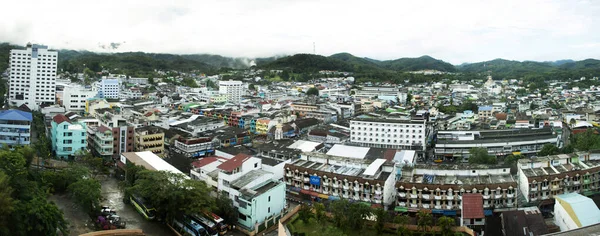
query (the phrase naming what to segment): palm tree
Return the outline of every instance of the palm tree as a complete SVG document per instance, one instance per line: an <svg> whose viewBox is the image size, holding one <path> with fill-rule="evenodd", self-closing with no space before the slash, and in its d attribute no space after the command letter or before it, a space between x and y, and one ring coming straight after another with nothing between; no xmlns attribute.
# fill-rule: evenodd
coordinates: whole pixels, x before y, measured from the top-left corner
<svg viewBox="0 0 600 236"><path fill-rule="evenodd" d="M394 222L399 225L398 226L397 231L397 235L407 235L408 229L407 231L406 225L409 223L410 217L406 215L398 215L394 218Z"/></svg>
<svg viewBox="0 0 600 236"><path fill-rule="evenodd" d="M427 227L432 225L433 223L433 219L431 214L427 212L423 211L419 211L417 215L418 217L417 225L421 231L427 232Z"/></svg>
<svg viewBox="0 0 600 236"><path fill-rule="evenodd" d="M455 220L452 218L445 216L443 216L437 220L437 225L440 229L443 236L450 235L452 235L452 227L456 226L455 225Z"/></svg>

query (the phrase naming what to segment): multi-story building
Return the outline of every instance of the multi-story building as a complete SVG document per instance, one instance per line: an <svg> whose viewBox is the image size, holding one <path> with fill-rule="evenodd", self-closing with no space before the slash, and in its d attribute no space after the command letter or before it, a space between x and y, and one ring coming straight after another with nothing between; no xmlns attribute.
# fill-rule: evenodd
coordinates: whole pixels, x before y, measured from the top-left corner
<svg viewBox="0 0 600 236"><path fill-rule="evenodd" d="M86 100L85 111L85 113L90 115L91 116L96 116L96 110L97 110L109 108L112 106L103 98L92 98Z"/></svg>
<svg viewBox="0 0 600 236"><path fill-rule="evenodd" d="M291 109L294 113L296 115L301 118L302 117L306 116L307 113L310 112L318 111L319 110L319 106L318 105L314 105L303 103L295 103L291 104Z"/></svg>
<svg viewBox="0 0 600 236"><path fill-rule="evenodd" d="M133 152L134 148L134 127L127 123L127 120L118 115L115 115L109 112L105 112L101 114L96 113L96 117L100 120L99 126L88 126L88 141L89 147L94 154L107 158L112 158L117 159L121 153L128 152Z"/></svg>
<svg viewBox="0 0 600 236"><path fill-rule="evenodd" d="M517 192L518 184L510 174L510 168L491 168L487 166L448 166L442 165L434 167L422 165L412 167L408 166L403 167L400 171L401 175L396 185L397 197L397 207L404 210L427 209L455 212L461 209L462 197L463 193L481 193L483 196L483 208L512 208L516 207L517 199Z"/></svg>
<svg viewBox="0 0 600 236"><path fill-rule="evenodd" d="M130 88L120 92L119 97L121 99L138 99L142 97L142 92L137 88Z"/></svg>
<svg viewBox="0 0 600 236"><path fill-rule="evenodd" d="M26 49L11 49L9 62L10 64L9 87L8 97L11 106L19 106L26 104L30 109L37 110L41 104L54 104L56 99L56 83L55 85L56 76L58 53L57 51L48 50L47 46L32 44L28 44Z"/></svg>
<svg viewBox="0 0 600 236"><path fill-rule="evenodd" d="M241 100L241 96L243 95L245 89L244 89L242 81L236 81L231 80L227 81L219 81L219 93L227 96L227 102L237 104L239 104Z"/></svg>
<svg viewBox="0 0 600 236"><path fill-rule="evenodd" d="M545 128L541 129L518 129L500 130L456 131L437 131L437 140L435 146L435 155L440 158L449 157L460 157L466 159L468 158L470 149L476 147L487 148L489 154L496 156L504 156L512 154L527 155L534 155L542 149L543 145L548 144L554 144L561 148L562 144L561 136L556 134L551 128Z"/></svg>
<svg viewBox="0 0 600 236"><path fill-rule="evenodd" d="M146 126L135 129L135 152L150 151L160 157L164 157L165 153L164 146L164 129L160 127L152 126Z"/></svg>
<svg viewBox="0 0 600 236"><path fill-rule="evenodd" d="M198 158L215 154L215 148L220 145L218 141L214 141L213 138L207 137L201 137L199 138L180 138L174 142L175 149L174 151L182 154L187 157L192 158Z"/></svg>
<svg viewBox="0 0 600 236"><path fill-rule="evenodd" d="M554 213L554 222L559 227L562 232L568 231L588 226L600 224L600 210L592 198L590 198L577 193L568 193L555 196Z"/></svg>
<svg viewBox="0 0 600 236"><path fill-rule="evenodd" d="M493 107L491 106L479 106L478 109L478 113L479 119L489 119L492 117L493 113Z"/></svg>
<svg viewBox="0 0 600 236"><path fill-rule="evenodd" d="M382 96L398 96L399 94L399 90L397 87L389 86L390 87L382 86L365 86L360 89L357 89L351 90L355 92L354 93L353 97L358 98L370 98Z"/></svg>
<svg viewBox="0 0 600 236"><path fill-rule="evenodd" d="M366 118L364 119L354 119L350 121L351 141L354 144L362 146L389 148L419 150L424 151L426 147L426 141L429 135L430 130L425 120L407 120L385 119L376 119Z"/></svg>
<svg viewBox="0 0 600 236"><path fill-rule="evenodd" d="M557 195L565 193L580 193L587 196L600 193L600 152L594 151L589 152L582 152L524 159L518 160L518 168L519 188L524 197L527 202L534 202L551 199Z"/></svg>
<svg viewBox="0 0 600 236"><path fill-rule="evenodd" d="M60 158L67 159L74 156L78 152L82 152L87 150L87 137L86 124L81 122L73 122L66 116L62 114L54 116L51 122L51 131L52 151Z"/></svg>
<svg viewBox="0 0 600 236"><path fill-rule="evenodd" d="M269 125L271 121L269 118L260 118L255 121L256 126L256 134L267 134L268 131L270 127L269 126Z"/></svg>
<svg viewBox="0 0 600 236"><path fill-rule="evenodd" d="M119 99L120 87L120 85L119 80L115 78L116 79L103 79L99 82L96 85L96 89L98 92L98 97L102 98L115 99Z"/></svg>
<svg viewBox="0 0 600 236"><path fill-rule="evenodd" d="M86 104L87 99L95 97L97 94L97 92L81 87L65 87L63 93L63 105L67 111L78 112L85 112Z"/></svg>
<svg viewBox="0 0 600 236"><path fill-rule="evenodd" d="M18 110L8 110L0 112L0 145L6 145L10 147L17 145L30 145L31 125L33 118L31 113Z"/></svg>

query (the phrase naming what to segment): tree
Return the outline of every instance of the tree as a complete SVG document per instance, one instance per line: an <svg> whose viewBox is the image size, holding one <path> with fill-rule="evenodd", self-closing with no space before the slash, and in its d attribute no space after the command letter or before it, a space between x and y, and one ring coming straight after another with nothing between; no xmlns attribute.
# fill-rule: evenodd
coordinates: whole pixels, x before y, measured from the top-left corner
<svg viewBox="0 0 600 236"><path fill-rule="evenodd" d="M227 192L222 191L222 192L218 194L217 198L215 200L215 205L216 207L214 213L224 218L225 223L229 225L233 225L237 223L238 216L238 212L236 208L234 207L233 202L228 196Z"/></svg>
<svg viewBox="0 0 600 236"><path fill-rule="evenodd" d="M513 165L515 163L520 159L525 158L524 156L520 155L515 155L511 154L507 156L505 160L505 163L509 165Z"/></svg>
<svg viewBox="0 0 600 236"><path fill-rule="evenodd" d="M256 90L256 88L254 84L249 84L248 89L254 91Z"/></svg>
<svg viewBox="0 0 600 236"><path fill-rule="evenodd" d="M320 222L325 219L325 208L324 204L318 202L313 205L313 208L315 212L315 216L316 220Z"/></svg>
<svg viewBox="0 0 600 236"><path fill-rule="evenodd" d="M311 207L306 204L302 204L298 212L298 217L304 224L308 224L310 219L311 217L312 219L312 211Z"/></svg>
<svg viewBox="0 0 600 236"><path fill-rule="evenodd" d="M373 209L373 214L376 218L375 229L378 235L383 233L385 226L385 222L386 224L389 220L390 215L389 215L387 211L386 211L382 208L378 208L374 210Z"/></svg>
<svg viewBox="0 0 600 236"><path fill-rule="evenodd" d="M102 197L101 192L101 184L95 179L88 178L84 179L81 179L69 185L68 191L75 202L79 204L86 212L90 213L94 212L99 205Z"/></svg>
<svg viewBox="0 0 600 236"><path fill-rule="evenodd" d="M91 172L92 177L95 178L98 174L102 174L106 175L110 172L108 167L106 166L103 158L99 157L94 157L92 153L86 150L87 151L78 151L75 155L77 159L76 161L82 164L87 167L88 167Z"/></svg>
<svg viewBox="0 0 600 236"><path fill-rule="evenodd" d="M405 104L408 105L410 105L412 101L413 97L413 96L411 92L408 92L407 95Z"/></svg>
<svg viewBox="0 0 600 236"><path fill-rule="evenodd" d="M569 122L569 123L572 128L575 124L576 126L577 120L576 122L575 118L571 118Z"/></svg>
<svg viewBox="0 0 600 236"><path fill-rule="evenodd" d="M155 79L151 77L149 78L148 79L148 83L152 85L156 85Z"/></svg>
<svg viewBox="0 0 600 236"><path fill-rule="evenodd" d="M346 214L346 226L348 226L344 228L350 228L356 230L361 230L365 224L365 218L371 216L371 209L370 207L363 204L357 203L353 203L351 204L350 204L345 214Z"/></svg>
<svg viewBox="0 0 600 236"><path fill-rule="evenodd" d="M317 89L318 88L312 87L308 89L306 93L306 95L312 95L319 96L319 90Z"/></svg>
<svg viewBox="0 0 600 236"><path fill-rule="evenodd" d="M559 154L560 152L559 148L552 144L545 144L542 148L538 153L538 156L546 156Z"/></svg>
<svg viewBox="0 0 600 236"><path fill-rule="evenodd" d="M427 212L423 211L419 211L417 214L418 220L417 219L417 224L420 230L425 232L429 231L427 227L431 226L433 223L433 218L431 214Z"/></svg>
<svg viewBox="0 0 600 236"><path fill-rule="evenodd" d="M341 199L343 200L335 201L330 205L330 209L333 215L333 221L336 227L341 228L343 229L344 223L345 225L347 215L345 214L349 204L351 204L345 199Z"/></svg>
<svg viewBox="0 0 600 236"><path fill-rule="evenodd" d="M15 206L16 202L12 197L13 190L10 185L10 178L4 172L0 171L0 235L9 235L8 228L8 223L9 217L13 211Z"/></svg>
<svg viewBox="0 0 600 236"><path fill-rule="evenodd" d="M452 235L452 226L453 228L456 224L455 220L452 218L445 216L441 217L437 220L437 225L440 229L443 236L450 235Z"/></svg>
<svg viewBox="0 0 600 236"><path fill-rule="evenodd" d="M394 223L398 224L397 233L399 235L405 235L407 234L407 230L406 226L409 222L410 221L410 217L406 215L397 215L394 219Z"/></svg>
<svg viewBox="0 0 600 236"><path fill-rule="evenodd" d="M347 236L343 231L337 228L332 226L327 226L329 227L325 228L324 233L321 235L334 236Z"/></svg>
<svg viewBox="0 0 600 236"><path fill-rule="evenodd" d="M493 156L489 155L487 149L485 148L471 148L469 151L470 156L469 157L469 163L474 164L496 164L497 162L496 158Z"/></svg>
<svg viewBox="0 0 600 236"><path fill-rule="evenodd" d="M572 143L574 148L579 151L587 151L591 150L600 149L600 136L597 134L595 129L589 129L585 131L585 132L573 135L572 138L573 139L571 143Z"/></svg>

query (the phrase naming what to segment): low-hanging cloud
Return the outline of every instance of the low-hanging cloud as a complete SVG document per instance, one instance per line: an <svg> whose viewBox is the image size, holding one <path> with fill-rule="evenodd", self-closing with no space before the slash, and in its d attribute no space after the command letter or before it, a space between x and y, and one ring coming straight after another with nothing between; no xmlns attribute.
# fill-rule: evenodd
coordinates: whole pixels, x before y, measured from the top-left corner
<svg viewBox="0 0 600 236"><path fill-rule="evenodd" d="M182 54L207 53L246 58L268 57L279 54L312 53L314 41L317 54L328 55L339 52L349 52L358 56L382 59L428 55L457 64L499 58L526 60L582 59L600 56L600 47L573 47L573 45L594 45L599 41L600 1L528 1L506 0L478 1L473 0L457 1L399 1L395 0L369 1L341 0L319 1L224 0L220 1L171 1L149 0L144 2L111 0L99 1L60 1L24 0L11 2L11 8L35 12L35 16L18 11L6 11L0 14L0 40L22 45L31 42L46 44L52 48L81 49L108 52L139 51Z"/></svg>

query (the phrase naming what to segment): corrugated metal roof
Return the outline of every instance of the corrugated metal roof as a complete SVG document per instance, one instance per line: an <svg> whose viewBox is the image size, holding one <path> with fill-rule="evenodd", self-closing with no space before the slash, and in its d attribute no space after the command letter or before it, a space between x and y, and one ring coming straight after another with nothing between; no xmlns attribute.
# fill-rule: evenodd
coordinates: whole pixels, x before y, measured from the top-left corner
<svg viewBox="0 0 600 236"><path fill-rule="evenodd" d="M376 174L378 170L386 161L385 159L377 159L371 163L363 173L363 175L372 176Z"/></svg>
<svg viewBox="0 0 600 236"><path fill-rule="evenodd" d="M557 195L556 198L561 200L565 202L570 205L574 212L582 227L600 223L600 211L592 199L584 196L577 193L569 193L565 194Z"/></svg>
<svg viewBox="0 0 600 236"><path fill-rule="evenodd" d="M462 197L462 214L463 218L470 219L477 219L484 218L483 201L483 196L480 194L468 194L464 193Z"/></svg>
<svg viewBox="0 0 600 236"><path fill-rule="evenodd" d="M33 120L32 115L32 113L22 111L18 110L8 110L0 113L0 120L12 120L27 121L31 121Z"/></svg>

